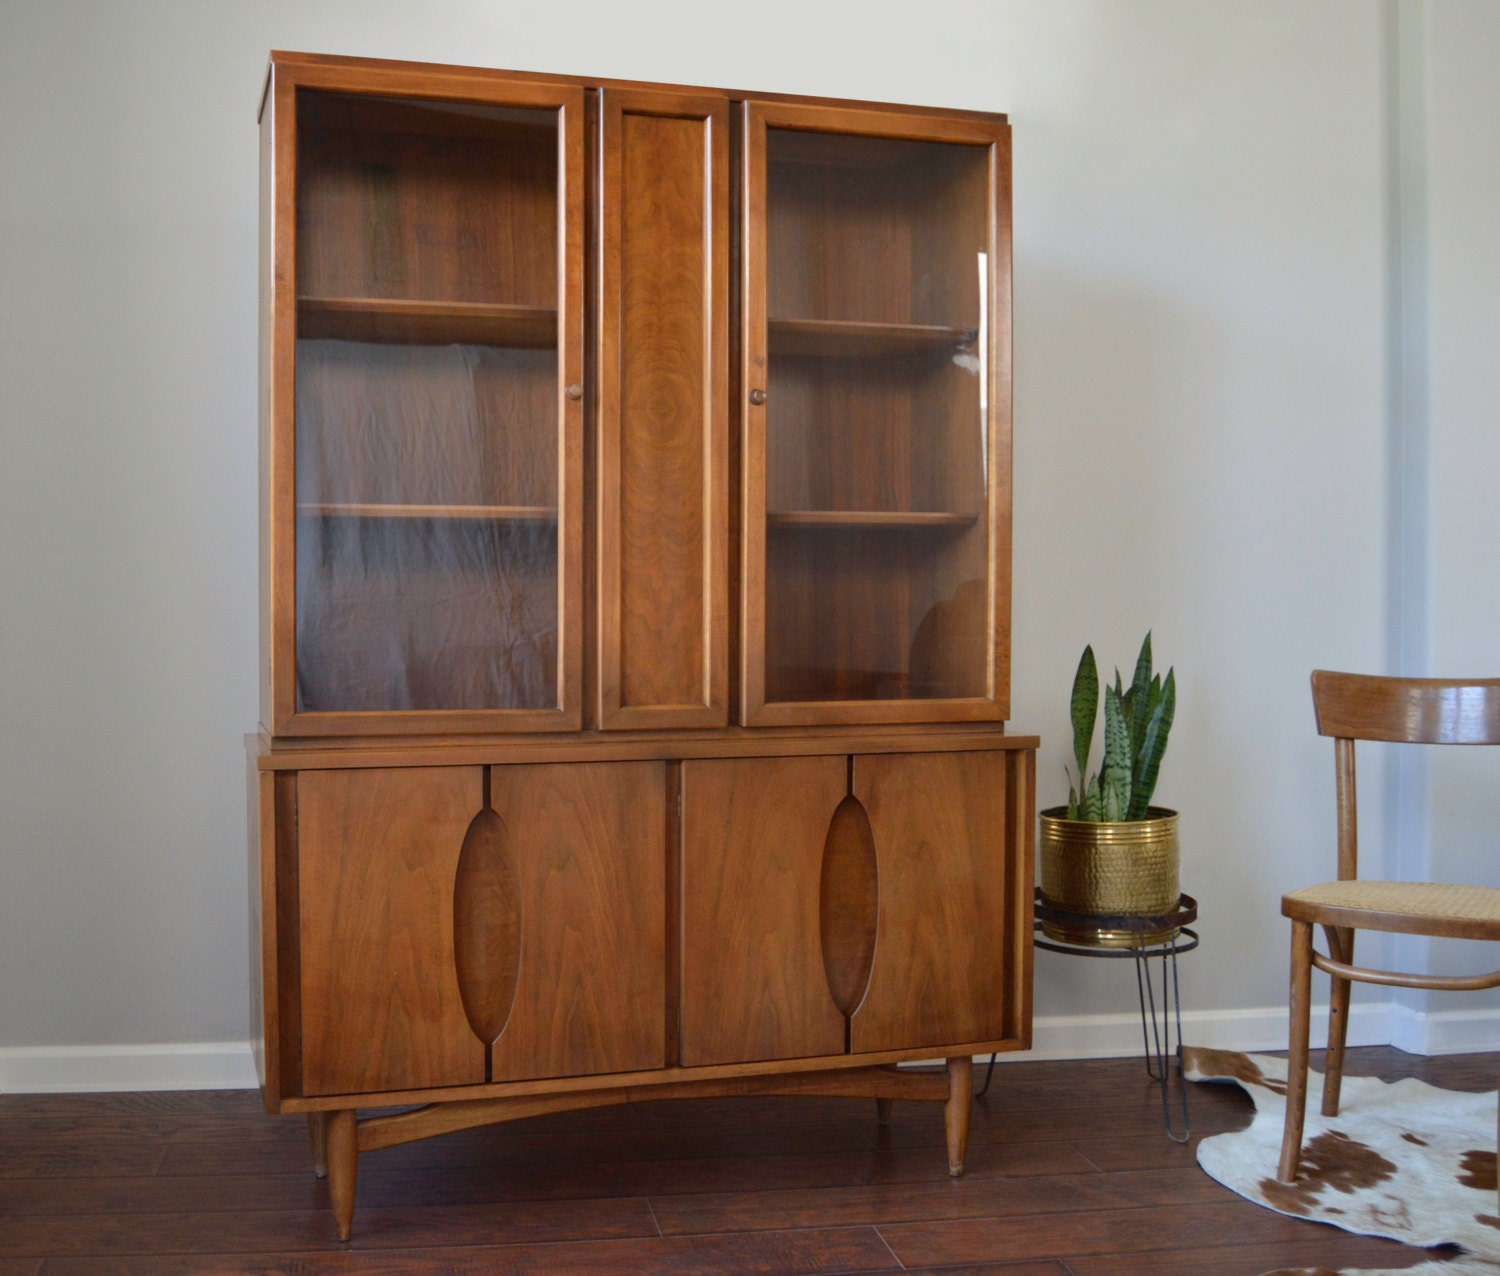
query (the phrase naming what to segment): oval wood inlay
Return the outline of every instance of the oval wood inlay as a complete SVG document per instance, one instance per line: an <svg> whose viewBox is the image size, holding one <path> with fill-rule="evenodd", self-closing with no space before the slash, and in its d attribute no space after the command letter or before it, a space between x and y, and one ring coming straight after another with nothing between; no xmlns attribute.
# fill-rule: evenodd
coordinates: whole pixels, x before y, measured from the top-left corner
<svg viewBox="0 0 1500 1276"><path fill-rule="evenodd" d="M454 884L454 953L456 970L464 1012L476 1036L488 1046L502 1034L510 1017L518 982L522 923L520 889L509 830L499 814L487 806L471 822L462 845Z"/></svg>
<svg viewBox="0 0 1500 1276"><path fill-rule="evenodd" d="M873 967L878 917L878 865L871 825L863 805L851 793L840 802L829 824L822 861L820 909L822 952L829 989L835 1004L846 1017L851 1017L863 1001Z"/></svg>

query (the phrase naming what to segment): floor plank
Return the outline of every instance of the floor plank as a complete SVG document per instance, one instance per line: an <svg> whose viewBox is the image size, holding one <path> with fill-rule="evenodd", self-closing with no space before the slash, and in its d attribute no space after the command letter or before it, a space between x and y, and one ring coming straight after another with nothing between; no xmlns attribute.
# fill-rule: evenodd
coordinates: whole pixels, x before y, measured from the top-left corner
<svg viewBox="0 0 1500 1276"><path fill-rule="evenodd" d="M699 1195L652 1200L652 1207L663 1234L718 1232L870 1222L877 1224L969 1218L1033 1218L1052 1213L1091 1209L1136 1208L1154 1204L1220 1202L1236 1197L1195 1168L1138 1174L1057 1176L1041 1179L967 1179L879 1187Z"/></svg>
<svg viewBox="0 0 1500 1276"><path fill-rule="evenodd" d="M0 1251L9 1256L162 1255L229 1252L241 1254L284 1252L327 1245L333 1238L330 1216L326 1210L154 1213L25 1216L9 1220L0 1234ZM613 1200L524 1203L503 1205L360 1210L350 1249L367 1250L588 1239L657 1237L659 1233L645 1199L622 1198Z"/></svg>
<svg viewBox="0 0 1500 1276"><path fill-rule="evenodd" d="M258 1257L222 1255L212 1258L47 1260L40 1276L175 1276L211 1272L229 1276L338 1276L348 1272L367 1276L493 1276L497 1273L596 1273L602 1276L681 1272L701 1276L747 1276L751 1273L809 1274L900 1271L899 1265L873 1228L848 1228L732 1236L656 1238L632 1242L610 1241L505 1247L443 1248L409 1252L308 1254L296 1253Z"/></svg>
<svg viewBox="0 0 1500 1276"><path fill-rule="evenodd" d="M1012 1216L883 1225L880 1232L907 1267L950 1265L1021 1258L1063 1258L1071 1268L1074 1256L1115 1257L1157 1250L1205 1252L1220 1245L1249 1244L1284 1245L1295 1241L1307 1222L1285 1218L1263 1208L1247 1214L1240 1199L1219 1203L1171 1204L1122 1209L1059 1210L1045 1217Z"/></svg>

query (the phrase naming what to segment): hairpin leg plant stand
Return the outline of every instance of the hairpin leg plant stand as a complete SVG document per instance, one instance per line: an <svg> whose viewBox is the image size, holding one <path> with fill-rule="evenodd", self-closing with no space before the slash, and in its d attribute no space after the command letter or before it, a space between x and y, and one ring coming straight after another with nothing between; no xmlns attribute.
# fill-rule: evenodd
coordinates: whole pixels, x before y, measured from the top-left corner
<svg viewBox="0 0 1500 1276"><path fill-rule="evenodd" d="M1186 1085L1183 1076L1180 986L1177 969L1177 956L1197 948L1200 937L1188 925L1197 920L1197 901L1189 895L1180 894L1177 909L1164 914L1103 916L1069 912L1045 903L1038 888L1035 905L1035 947L1049 951L1090 958L1133 958L1135 962L1145 1064L1148 1076L1157 1084L1162 1099L1164 1126L1169 1137L1177 1143L1187 1143L1191 1135ZM1041 934L1044 923L1063 933L1115 932L1114 946L1061 941ZM1170 1093L1174 1070L1182 1132L1176 1130ZM1152 982L1151 958L1160 958L1160 999ZM979 1095L986 1094L994 1070L995 1058L992 1054Z"/></svg>

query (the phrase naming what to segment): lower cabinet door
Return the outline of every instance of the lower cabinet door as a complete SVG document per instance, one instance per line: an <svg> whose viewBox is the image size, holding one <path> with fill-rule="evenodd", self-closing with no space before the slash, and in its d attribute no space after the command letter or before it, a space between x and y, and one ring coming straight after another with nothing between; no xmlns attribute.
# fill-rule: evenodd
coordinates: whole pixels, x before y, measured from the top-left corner
<svg viewBox="0 0 1500 1276"><path fill-rule="evenodd" d="M831 996L824 970L820 934L820 878L830 823L848 789L846 756L686 761L683 765L683 914L681 1056L687 1066L836 1054L846 1050L845 1020Z"/></svg>
<svg viewBox="0 0 1500 1276"><path fill-rule="evenodd" d="M298 783L297 876L303 1093L310 1095L366 1093L658 1067L664 1062L665 802L663 764L649 762L301 772Z"/></svg>
<svg viewBox="0 0 1500 1276"><path fill-rule="evenodd" d="M682 1062L688 1066L943 1046L1004 1039L1008 1035L1015 938L1004 754L999 751L690 761L683 763L683 841Z"/></svg>
<svg viewBox="0 0 1500 1276"><path fill-rule="evenodd" d="M1008 999L1015 942L1008 856L1007 806L1005 753L993 751L860 756L855 759L853 793L867 811L879 866L878 936L867 995L851 1021L851 1047L858 1052L998 1040L1008 1035Z"/></svg>

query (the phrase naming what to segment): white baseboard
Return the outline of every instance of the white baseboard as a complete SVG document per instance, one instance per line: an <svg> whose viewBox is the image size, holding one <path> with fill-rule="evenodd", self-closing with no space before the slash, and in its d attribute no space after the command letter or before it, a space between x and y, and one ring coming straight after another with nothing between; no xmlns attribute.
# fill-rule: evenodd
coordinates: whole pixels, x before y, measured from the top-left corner
<svg viewBox="0 0 1500 1276"><path fill-rule="evenodd" d="M1500 1049L1500 1009L1475 1009L1422 1013L1394 1003L1389 1043L1411 1053L1431 1055L1472 1053Z"/></svg>
<svg viewBox="0 0 1500 1276"><path fill-rule="evenodd" d="M1033 1023L1033 1049L1030 1053L1002 1057L1045 1060L1120 1057L1143 1053L1143 1033L1138 1012L1103 1015L1039 1017ZM1183 1011L1182 1033L1185 1044L1248 1051L1286 1049L1288 1034L1287 1008L1283 1007L1211 1011ZM1349 1045L1376 1045L1392 1043L1392 1005L1385 1003L1355 1005L1351 1012L1348 1039ZM1326 1042L1327 1007L1313 1007L1313 1046L1320 1049ZM1500 1021L1490 1027L1492 1045L1475 1045L1473 1049L1500 1049Z"/></svg>
<svg viewBox="0 0 1500 1276"><path fill-rule="evenodd" d="M0 1047L0 1094L55 1093L255 1088L258 1084L250 1043L244 1041L180 1044L32 1047Z"/></svg>
<svg viewBox="0 0 1500 1276"><path fill-rule="evenodd" d="M1393 1002L1355 1003L1351 1010L1348 1043L1353 1046L1391 1044L1412 1054L1433 1055L1500 1050L1500 1010L1481 1009L1422 1013ZM1034 1020L1032 1052L999 1056L1001 1061L1101 1058L1139 1055L1144 1047L1139 1013L1091 1016L1038 1017ZM1183 1011L1182 1032L1185 1044L1244 1051L1283 1050L1287 1047L1288 1021L1285 1005L1261 1009ZM1327 1008L1325 1004L1312 1010L1312 1046L1321 1049L1326 1043Z"/></svg>
<svg viewBox="0 0 1500 1276"><path fill-rule="evenodd" d="M183 1044L64 1047L0 1047L0 1094L255 1088L258 1082L248 1041ZM1350 1015L1350 1045L1392 1045L1412 1053L1428 1055L1500 1050L1500 1010L1483 1009L1422 1013L1394 1003L1356 1003ZM1038 1017L1034 1022L1032 1051L999 1055L1000 1062L1139 1056L1143 1045L1139 1014ZM1288 1016L1285 1007L1258 1009L1183 1012L1182 1031L1186 1044L1247 1051L1286 1049ZM1319 1048L1326 1042L1326 1006L1313 1009L1313 1045Z"/></svg>

